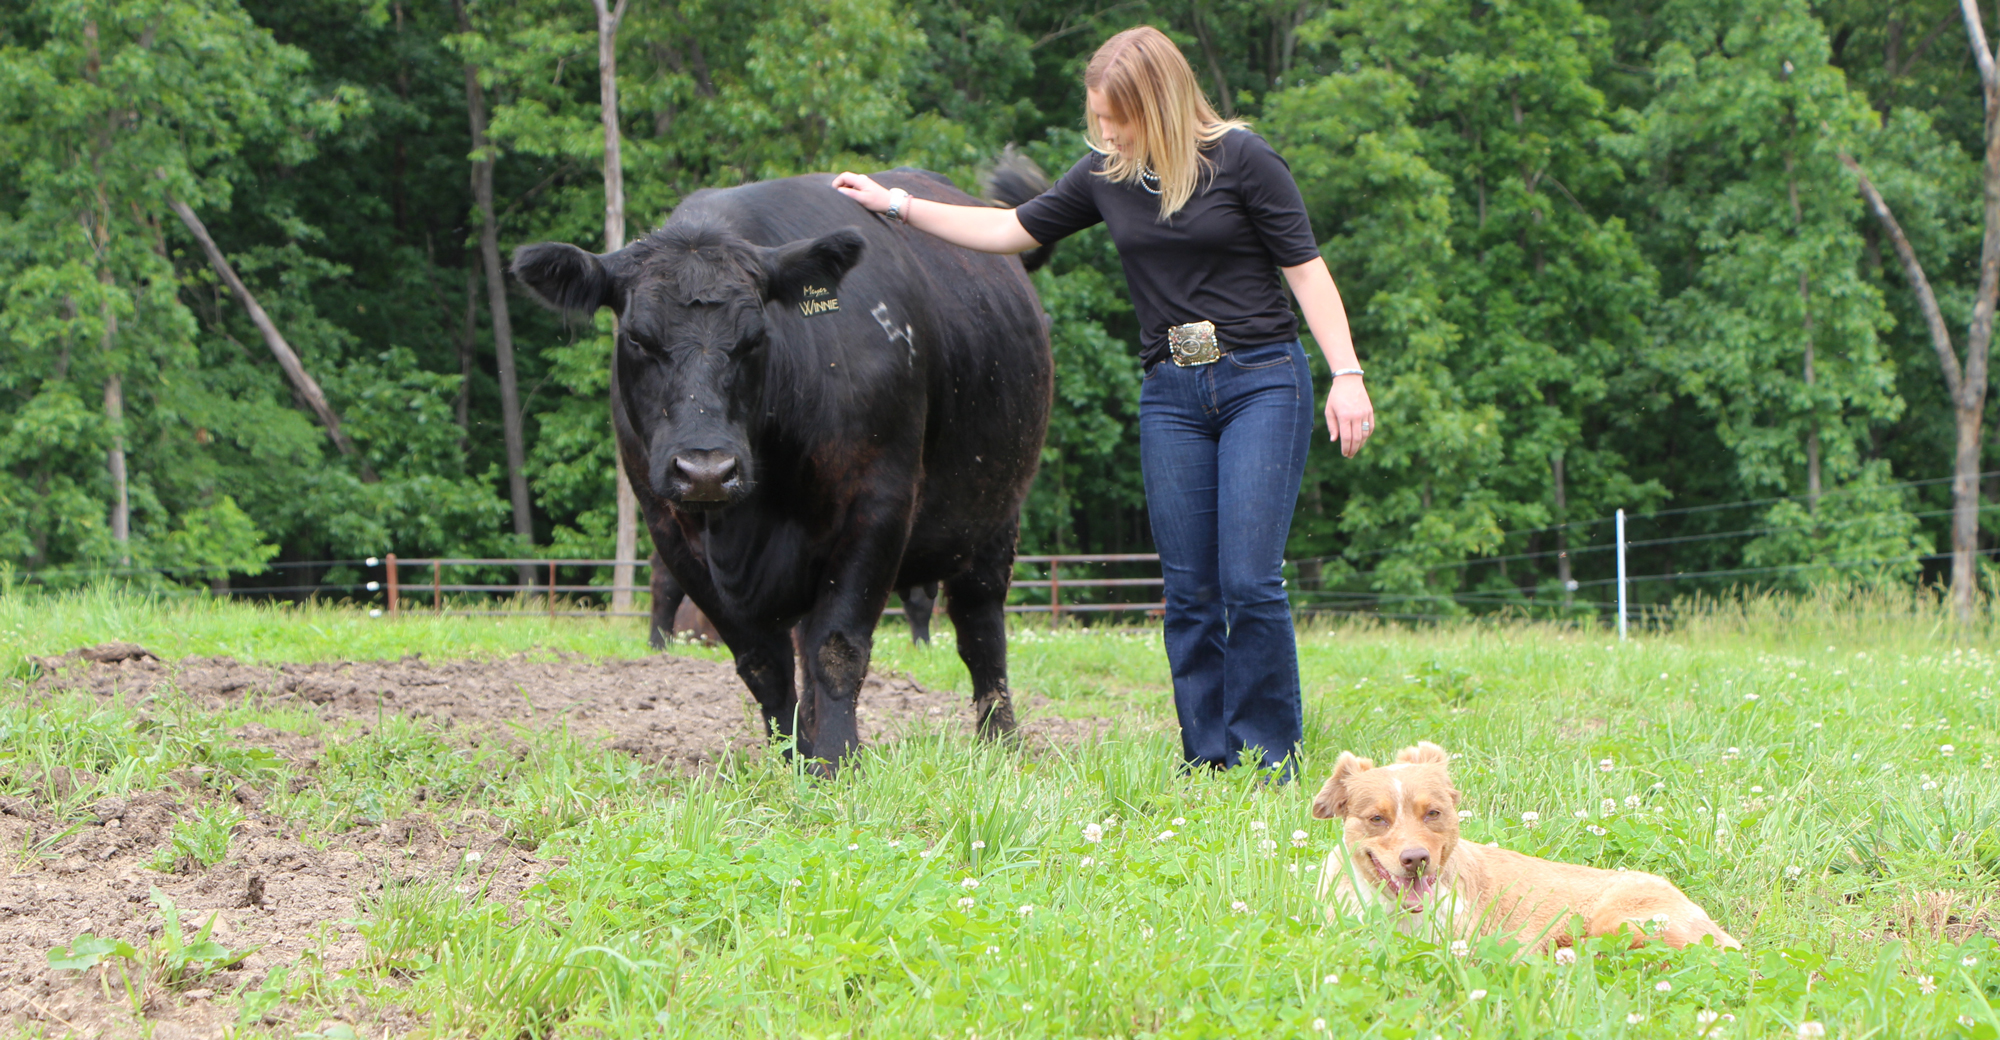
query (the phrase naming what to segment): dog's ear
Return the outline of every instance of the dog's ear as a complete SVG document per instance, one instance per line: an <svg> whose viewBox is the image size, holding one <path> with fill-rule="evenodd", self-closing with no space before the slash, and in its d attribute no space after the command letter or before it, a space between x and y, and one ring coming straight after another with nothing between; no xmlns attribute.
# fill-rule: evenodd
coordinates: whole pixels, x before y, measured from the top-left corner
<svg viewBox="0 0 2000 1040"><path fill-rule="evenodd" d="M1448 765L1451 757L1440 745L1427 741L1422 741L1414 746L1405 748L1398 752L1395 761L1401 764L1425 764Z"/></svg>
<svg viewBox="0 0 2000 1040"><path fill-rule="evenodd" d="M1337 819L1344 817L1348 801L1346 782L1355 775L1373 768L1372 760L1359 757L1350 752L1343 751L1337 760L1333 771L1313 800L1311 807L1312 817L1319 819Z"/></svg>

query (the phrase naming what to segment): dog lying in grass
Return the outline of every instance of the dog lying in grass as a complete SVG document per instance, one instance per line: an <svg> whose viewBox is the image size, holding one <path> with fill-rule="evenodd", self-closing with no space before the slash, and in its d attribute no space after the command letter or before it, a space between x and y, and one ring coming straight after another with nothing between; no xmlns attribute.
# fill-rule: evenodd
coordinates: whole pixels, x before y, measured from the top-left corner
<svg viewBox="0 0 2000 1040"><path fill-rule="evenodd" d="M1425 742L1399 751L1393 764L1377 768L1371 760L1344 751L1311 806L1314 818L1344 820L1342 846L1329 854L1318 888L1323 904L1330 893L1350 915L1371 909L1393 913L1404 931L1432 928L1460 937L1499 932L1537 950L1573 944L1577 937L1629 933L1635 945L1653 939L1680 948L1709 937L1728 949L1741 945L1669 881L1656 875L1558 863L1461 839L1457 809L1461 797L1448 776L1449 755L1435 743Z"/></svg>

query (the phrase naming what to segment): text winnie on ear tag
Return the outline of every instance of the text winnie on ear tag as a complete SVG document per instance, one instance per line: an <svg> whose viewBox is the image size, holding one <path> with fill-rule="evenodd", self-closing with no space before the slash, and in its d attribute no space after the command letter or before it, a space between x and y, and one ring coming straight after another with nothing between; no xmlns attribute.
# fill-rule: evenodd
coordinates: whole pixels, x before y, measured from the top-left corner
<svg viewBox="0 0 2000 1040"><path fill-rule="evenodd" d="M804 298L799 305L802 315L809 317L824 313L838 311L840 307L838 298L832 295L830 290L814 286L806 286L803 290Z"/></svg>

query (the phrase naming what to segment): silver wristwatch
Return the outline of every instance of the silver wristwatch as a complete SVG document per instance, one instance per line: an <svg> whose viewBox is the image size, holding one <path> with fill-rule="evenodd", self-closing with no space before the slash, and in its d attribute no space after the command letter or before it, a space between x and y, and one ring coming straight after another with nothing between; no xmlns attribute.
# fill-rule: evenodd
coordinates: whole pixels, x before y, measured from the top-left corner
<svg viewBox="0 0 2000 1040"><path fill-rule="evenodd" d="M886 215L899 221L907 221L903 210L911 198L911 193L901 188L892 188L889 192L891 201L886 211Z"/></svg>

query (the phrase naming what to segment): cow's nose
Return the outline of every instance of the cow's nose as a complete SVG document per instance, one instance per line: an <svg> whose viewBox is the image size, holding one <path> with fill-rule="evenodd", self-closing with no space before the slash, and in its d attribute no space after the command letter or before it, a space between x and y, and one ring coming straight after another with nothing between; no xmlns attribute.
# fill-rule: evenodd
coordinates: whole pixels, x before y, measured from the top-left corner
<svg viewBox="0 0 2000 1040"><path fill-rule="evenodd" d="M737 475L738 461L734 456L718 451L691 451L674 457L673 462L676 475L687 487L681 496L684 501L699 502L721 502L729 500L727 486Z"/></svg>
<svg viewBox="0 0 2000 1040"><path fill-rule="evenodd" d="M1421 847L1412 847L1404 850L1400 855L1401 866L1408 872L1414 874L1426 872L1429 865L1429 855L1427 850Z"/></svg>

